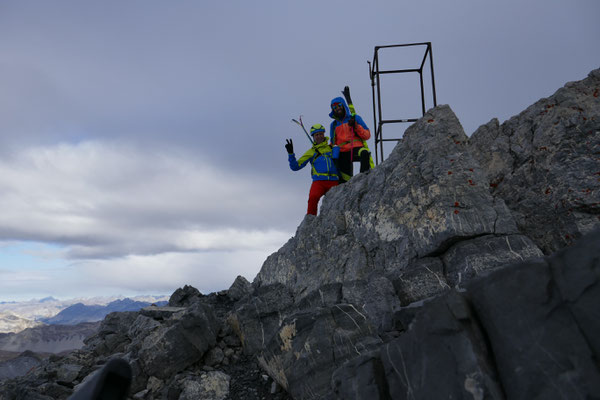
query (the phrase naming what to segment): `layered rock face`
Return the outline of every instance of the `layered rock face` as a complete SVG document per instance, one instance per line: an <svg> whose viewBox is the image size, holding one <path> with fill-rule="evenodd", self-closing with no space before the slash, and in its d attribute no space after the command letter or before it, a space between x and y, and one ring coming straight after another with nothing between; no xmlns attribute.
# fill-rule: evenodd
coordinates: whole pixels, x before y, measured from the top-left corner
<svg viewBox="0 0 600 400"><path fill-rule="evenodd" d="M595 70L583 81L569 84L501 126L493 120L468 138L449 106L437 106L411 127L386 161L368 173L358 175L327 193L318 216L306 216L292 239L267 259L252 284L240 276L227 292L204 296L190 286L174 292L168 307L150 307L138 312L109 314L96 335L87 339L85 349L46 361L25 377L9 380L0 386L0 400L22 398L65 398L112 356L126 359L134 373L130 398L141 399L439 399L575 399L600 398L600 254L598 122L600 70ZM262 379L270 391L244 373L254 368L256 361L267 375Z"/></svg>
<svg viewBox="0 0 600 400"><path fill-rule="evenodd" d="M307 216L292 239L279 251L267 259L255 281L258 286L280 283L289 288L297 300L325 284L358 281L373 275L386 278L400 290L406 304L440 292L449 287L459 287L478 272L509 262L542 256L537 246L519 232L514 218L502 199L490 195L486 174L465 146L468 139L455 115L447 105L434 109L407 130L402 141L382 164L368 174L363 174L354 178L351 185L343 185L326 195L319 217Z"/></svg>
<svg viewBox="0 0 600 400"><path fill-rule="evenodd" d="M470 399L584 399L597 397L600 392L600 372L597 362L600 341L597 306L600 296L600 252L597 245L600 241L600 231L584 238L571 248L545 260L523 262L501 269L468 284L464 292L451 291L421 306L406 329L374 351L356 357L334 371L331 389L337 398L350 399L372 398L381 399L428 399L447 398Z"/></svg>
<svg viewBox="0 0 600 400"><path fill-rule="evenodd" d="M318 217L307 216L290 242L268 258L254 282L254 294L239 302L231 319L248 353L257 354L264 369L297 399L428 398L583 398L600 395L596 345L589 340L600 335L594 303L600 301L598 286L600 236L590 234L580 249L546 260L542 257L599 228L599 152L599 69L580 82L568 84L549 99L544 99L493 132L493 122L481 128L469 140L449 106L438 106L409 128L388 159L368 174L361 174L327 194ZM589 256L576 268L561 260L576 258L578 250ZM560 197L580 190L570 205ZM571 295L555 288L577 285ZM572 302L581 303L579 317L572 312ZM558 384L562 390L547 389Z"/></svg>
<svg viewBox="0 0 600 400"><path fill-rule="evenodd" d="M470 137L469 144L472 153L482 166L490 182L492 195L504 199L515 216L520 231L529 237L548 255L594 229L600 222L600 70L594 70L582 81L568 83L551 96L540 100L521 113L500 125L496 118L481 127Z"/></svg>

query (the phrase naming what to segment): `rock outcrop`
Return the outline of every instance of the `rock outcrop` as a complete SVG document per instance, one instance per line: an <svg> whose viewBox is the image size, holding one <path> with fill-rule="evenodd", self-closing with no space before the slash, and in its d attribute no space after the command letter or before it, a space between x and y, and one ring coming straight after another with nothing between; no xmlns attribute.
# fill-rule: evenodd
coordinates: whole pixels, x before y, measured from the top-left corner
<svg viewBox="0 0 600 400"><path fill-rule="evenodd" d="M568 83L551 96L540 100L518 115L501 124L495 119L479 128L468 141L471 152L479 162L487 176L493 196L504 199L515 217L520 231L531 239L547 254L554 252L594 229L600 222L600 70L594 70L582 81Z"/></svg>
<svg viewBox="0 0 600 400"><path fill-rule="evenodd" d="M65 399L82 387L105 365L114 358L125 360L130 366L133 373L133 379L130 386L130 399L168 399L189 400L208 399L269 398L286 400L290 397L264 372L260 370L255 356L244 356L241 343L227 322L227 315L234 305L226 291L220 294L203 295L195 288L187 286L178 290L172 295L168 306L149 306L137 312L115 312L108 315L102 322L96 333L87 338L83 348L64 355L53 355L44 360L33 360L27 352L19 358L0 363L0 372L4 381L0 383L0 400L29 399L45 400L54 399ZM26 365L35 366L31 371L25 369ZM12 379L5 379L26 373L25 375Z"/></svg>
<svg viewBox="0 0 600 400"><path fill-rule="evenodd" d="M571 248L547 259L524 262L501 269L469 283L465 291L460 292L453 290L428 302L419 308L407 329L375 351L359 356L334 371L332 389L339 399L412 399L460 398L469 399L575 399L596 398L600 393L600 372L597 362L600 327L597 322L597 303L600 299L600 251L597 245L600 241L600 231L580 241ZM374 378L362 383L369 374Z"/></svg>
<svg viewBox="0 0 600 400"><path fill-rule="evenodd" d="M261 286L280 282L291 290L297 301L325 284L358 281L372 274L386 278L402 291L406 304L440 292L450 287L461 286L479 271L510 262L542 256L535 244L519 232L514 218L502 199L491 196L484 171L466 148L467 138L455 115L447 105L432 110L407 130L402 141L382 164L368 174L358 175L350 185L343 185L333 190L326 196L319 218L307 216L292 239L279 251L268 258L254 282ZM487 249L481 255L479 248Z"/></svg>
<svg viewBox="0 0 600 400"><path fill-rule="evenodd" d="M5 379L18 377L24 375L33 368L39 365L41 361L38 355L30 351L26 351L16 356L16 357L0 361L0 381Z"/></svg>
<svg viewBox="0 0 600 400"><path fill-rule="evenodd" d="M600 71L594 71L582 82L568 84L543 104L555 103L551 132L545 112L534 117L535 105L505 125L528 125L539 141L527 151L536 152L547 139L556 149L541 149L551 155L538 170L532 169L534 154L520 154L523 160L507 162L508 170L498 161L514 155L511 151L502 152L504 144L516 139L518 134L486 134L491 142L483 140L484 126L469 140L449 106L438 106L409 128L388 159L368 174L361 174L327 194L318 217L307 216L292 239L267 259L254 282L255 292L237 303L231 320L248 353L257 355L264 369L296 398L510 398L560 398L561 391L548 392L540 388L554 384L577 385L576 397L598 396L596 352L586 339L589 334L600 335L589 299L582 319L554 319L553 309L569 310L571 299L558 292L547 293L549 286L562 285L560 276L569 274L570 265L541 257L572 244L573 240L600 227L599 214L599 102ZM533 185L547 170L552 170L554 182L567 190L585 184L586 202L577 213L564 213L572 227L569 238L554 224L557 206ZM586 272L573 279L582 287L597 287L599 234L588 236L583 251L592 255ZM512 354L540 344L534 340L518 340L512 336L539 337L547 330L543 344L547 357L516 357ZM575 148L569 168L563 168L565 148ZM506 279L504 291L496 291L494 297L485 297L501 279ZM506 374L509 369L528 371L523 377ZM578 143L581 129L586 131L586 146ZM568 342L561 335L570 337L572 353L564 353ZM599 302L598 293L592 290L589 296ZM521 289L533 297L519 296ZM563 360L550 367L551 360ZM591 331L577 336L578 330Z"/></svg>
<svg viewBox="0 0 600 400"><path fill-rule="evenodd" d="M373 170L329 191L324 200L318 217L307 215L291 240L267 259L253 283L239 276L229 290L205 296L189 285L175 291L166 307L148 307L140 311L109 314L82 350L44 361L29 374L0 384L0 400L22 398L66 398L94 371L115 356L126 360L134 371L130 397L136 399L334 399L525 399L600 398L600 319L598 312L600 293L599 149L600 70L595 70L584 81L571 83L502 125L493 120L468 138L449 106L438 106L409 128L388 159Z"/></svg>

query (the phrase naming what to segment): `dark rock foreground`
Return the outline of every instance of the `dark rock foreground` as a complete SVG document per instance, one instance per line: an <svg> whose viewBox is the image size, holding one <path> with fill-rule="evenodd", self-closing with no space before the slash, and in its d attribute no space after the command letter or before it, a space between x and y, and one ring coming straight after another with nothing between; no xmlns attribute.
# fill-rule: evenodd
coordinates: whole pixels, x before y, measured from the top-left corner
<svg viewBox="0 0 600 400"><path fill-rule="evenodd" d="M517 399L600 399L600 86L600 70L594 70L584 80L571 83L501 125L494 119L468 138L449 106L436 107L408 129L388 159L367 174L361 174L326 194L319 216L306 216L292 239L268 258L252 284L239 276L229 290L205 296L189 285L173 293L168 306L108 315L83 349L44 361L26 375L0 383L0 399L65 399L110 358L124 358L134 370L130 399Z"/></svg>

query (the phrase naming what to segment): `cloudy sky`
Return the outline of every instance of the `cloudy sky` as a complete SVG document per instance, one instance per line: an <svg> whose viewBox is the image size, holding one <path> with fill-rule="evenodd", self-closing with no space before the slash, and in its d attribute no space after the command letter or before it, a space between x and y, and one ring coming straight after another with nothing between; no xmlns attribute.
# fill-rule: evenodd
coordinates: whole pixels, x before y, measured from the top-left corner
<svg viewBox="0 0 600 400"><path fill-rule="evenodd" d="M306 124L320 123L329 127L329 101L349 84L357 110L372 128L372 102L367 60L372 60L375 46L432 41L438 104L450 104L469 134L495 116L503 121L572 80L583 79L591 69L599 68L600 2L592 0L419 1L355 0L161 1L8 0L0 2L0 302L50 296L61 298L102 295L169 294L186 283L206 292L228 288L238 274L252 281L266 257L287 242L305 215L310 171L289 171L283 139L293 138L298 154L308 149L308 141L291 119L302 115ZM420 117L417 77L404 74L382 80L384 117L392 119ZM382 68L399 69L419 66L422 49L380 53Z"/></svg>

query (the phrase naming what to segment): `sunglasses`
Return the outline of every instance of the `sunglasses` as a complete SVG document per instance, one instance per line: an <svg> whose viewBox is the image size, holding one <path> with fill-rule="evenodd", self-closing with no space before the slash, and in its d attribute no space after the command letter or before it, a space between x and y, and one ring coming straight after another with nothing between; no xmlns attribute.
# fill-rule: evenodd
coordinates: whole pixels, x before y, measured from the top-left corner
<svg viewBox="0 0 600 400"><path fill-rule="evenodd" d="M342 104L340 103L335 103L331 105L332 109L341 108L343 108Z"/></svg>

